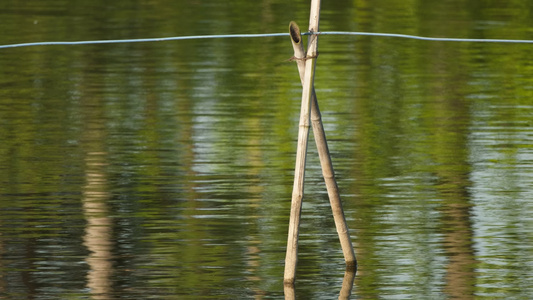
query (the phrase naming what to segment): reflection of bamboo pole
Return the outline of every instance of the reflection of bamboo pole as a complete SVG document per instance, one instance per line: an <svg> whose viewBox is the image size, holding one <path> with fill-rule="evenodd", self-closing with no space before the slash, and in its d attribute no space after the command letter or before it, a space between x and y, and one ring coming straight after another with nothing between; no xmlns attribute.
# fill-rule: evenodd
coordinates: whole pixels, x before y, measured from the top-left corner
<svg viewBox="0 0 533 300"><path fill-rule="evenodd" d="M343 280L341 291L340 291L338 299L341 300L346 300L350 299L351 294L354 283L356 272L353 268L347 266Z"/></svg>
<svg viewBox="0 0 533 300"><path fill-rule="evenodd" d="M318 102L315 91L313 86L311 98L311 118L314 136L319 155L324 179L326 185L339 238L344 255L345 260L347 267L356 267L356 259L345 218L337 184L335 179L334 172L320 113ZM294 22L290 22L290 35L294 51L294 58L297 62L301 80L303 84L305 69L305 54L303 46L301 42L301 36L299 26Z"/></svg>
<svg viewBox="0 0 533 300"><path fill-rule="evenodd" d="M295 292L295 288L294 284L284 284L284 299L287 300L295 300L296 298Z"/></svg>
<svg viewBox="0 0 533 300"><path fill-rule="evenodd" d="M310 107L312 90L314 79L314 75L318 43L318 35L312 35L309 37L308 50L308 57L306 64L303 87L298 140L294 182L292 196L290 217L288 235L287 249L285 262L284 283L289 284L294 284L297 261L299 226L303 196L305 166L308 138L310 126ZM320 5L320 0L311 0L311 6L309 30L312 32L318 32Z"/></svg>
<svg viewBox="0 0 533 300"><path fill-rule="evenodd" d="M84 244L91 253L86 259L87 263L91 269L87 276L87 287L90 289L93 299L108 299L111 292L111 279L113 268L111 258L112 254L111 221L107 215L109 209L106 202L108 201L109 195L106 189L105 164L106 152L100 152L92 151L87 153L86 162L86 178L87 182L84 188L83 206L87 224L84 240Z"/></svg>
<svg viewBox="0 0 533 300"><path fill-rule="evenodd" d="M354 283L356 273L353 268L347 267L344 275L341 290L340 289L338 300L346 300L350 299ZM295 300L296 298L295 288L294 284L284 284L284 292L285 300Z"/></svg>

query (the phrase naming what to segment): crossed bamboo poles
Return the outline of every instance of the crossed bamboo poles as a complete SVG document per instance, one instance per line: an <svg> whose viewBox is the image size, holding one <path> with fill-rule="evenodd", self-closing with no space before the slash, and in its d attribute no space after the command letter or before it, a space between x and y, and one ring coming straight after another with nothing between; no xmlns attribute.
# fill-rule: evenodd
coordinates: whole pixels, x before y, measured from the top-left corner
<svg viewBox="0 0 533 300"><path fill-rule="evenodd" d="M292 196L284 277L284 284L294 285L297 261L299 227L304 189L304 178L308 136L311 122L321 165L335 222L346 264L348 269L355 271L357 267L357 262L351 241L342 206L330 156L314 86L314 75L317 54L318 37L315 33L309 36L307 55L304 50L300 29L295 22L291 22L289 27L290 35L294 51L294 58L297 62L299 72L303 87L297 151L294 182ZM318 28L320 7L320 0L312 0L309 32L319 32Z"/></svg>

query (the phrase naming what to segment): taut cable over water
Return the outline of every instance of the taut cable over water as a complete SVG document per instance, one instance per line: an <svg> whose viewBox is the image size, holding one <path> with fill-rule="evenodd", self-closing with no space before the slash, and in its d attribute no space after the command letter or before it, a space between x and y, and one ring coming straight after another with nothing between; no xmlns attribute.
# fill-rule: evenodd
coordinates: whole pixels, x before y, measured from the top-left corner
<svg viewBox="0 0 533 300"><path fill-rule="evenodd" d="M209 35L178 36L174 37L147 38L133 39L90 40L84 41L54 41L34 42L0 45L0 49L41 46L70 46L79 45L102 44L132 43L151 42L159 42L185 40L208 39L239 38L256 38L289 36L289 33L266 33L262 34L231 34ZM459 38L435 37L427 37L413 35L390 33L357 32L343 31L306 32L301 35L338 35L359 36L382 37L410 39L427 41L448 42L492 43L507 43L532 44L533 40L503 39L481 39Z"/></svg>

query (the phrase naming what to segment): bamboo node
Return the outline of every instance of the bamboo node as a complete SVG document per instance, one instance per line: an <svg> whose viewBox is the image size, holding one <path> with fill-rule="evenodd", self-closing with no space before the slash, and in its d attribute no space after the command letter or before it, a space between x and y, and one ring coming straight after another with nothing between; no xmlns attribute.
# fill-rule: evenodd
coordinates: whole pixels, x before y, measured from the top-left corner
<svg viewBox="0 0 533 300"><path fill-rule="evenodd" d="M319 54L318 51L315 55L311 56L306 56L305 60L310 59L317 58Z"/></svg>
<svg viewBox="0 0 533 300"><path fill-rule="evenodd" d="M309 59L317 58L318 56L318 52L316 55L312 56L308 56L301 58L293 56L290 58L285 61L288 61L290 62L295 61L305 61Z"/></svg>

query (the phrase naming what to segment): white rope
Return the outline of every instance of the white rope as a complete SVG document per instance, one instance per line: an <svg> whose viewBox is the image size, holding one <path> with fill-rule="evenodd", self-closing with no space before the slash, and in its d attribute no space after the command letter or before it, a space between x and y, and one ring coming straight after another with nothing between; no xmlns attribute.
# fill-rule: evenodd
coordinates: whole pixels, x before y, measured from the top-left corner
<svg viewBox="0 0 533 300"><path fill-rule="evenodd" d="M63 45L76 45L99 44L127 43L150 42L157 42L183 40L204 39L237 38L247 38L270 37L289 36L289 33L271 33L269 34L240 34L218 35L205 35L185 36L158 38L129 39L111 40L76 41L60 41L40 42L24 43L0 45L0 49L21 47L40 46ZM318 34L321 35L339 35L362 36L388 37L412 39L430 41L457 42L471 42L506 43L533 43L533 40L499 39L479 39L457 38L449 38L427 37L403 34L383 33L357 32L329 31L331 32L308 33L310 32L304 33L302 35Z"/></svg>
<svg viewBox="0 0 533 300"><path fill-rule="evenodd" d="M320 32L319 35L349 35L366 36L389 37L401 38L421 40L430 41L458 42L476 42L503 43L533 43L533 40L527 40L505 39L480 39L458 38L449 38L427 37L403 34L383 33L355 32L331 31L332 32Z"/></svg>
<svg viewBox="0 0 533 300"><path fill-rule="evenodd" d="M156 42L169 41L182 40L205 39L228 38L244 38L267 37L284 36L288 36L288 33L274 33L272 34L241 34L219 35L206 35L184 36L175 37L157 38L130 39L112 40L105 40L83 41L70 41L72 42L64 41L41 42L27 43L14 44L6 45L0 45L0 49L5 48L36 46L63 45L76 45L99 44L124 43L149 42Z"/></svg>

